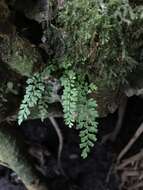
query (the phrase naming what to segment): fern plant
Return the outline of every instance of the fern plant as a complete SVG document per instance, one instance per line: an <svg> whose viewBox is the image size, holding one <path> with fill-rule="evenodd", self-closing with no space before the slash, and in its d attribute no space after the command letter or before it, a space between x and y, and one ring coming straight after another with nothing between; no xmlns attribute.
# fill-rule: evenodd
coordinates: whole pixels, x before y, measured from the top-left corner
<svg viewBox="0 0 143 190"><path fill-rule="evenodd" d="M97 118L99 117L97 109L97 105L96 100L89 97L90 93L96 90L96 86L95 85L91 83L89 86L87 82L86 83L83 76L79 76L81 77L78 77L78 91L80 92L78 95L78 99L77 114L78 112L76 119L76 127L79 131L80 141L80 147L82 152L81 155L84 159L85 158L87 157L89 152L90 152L91 147L93 147L97 139L96 134L97 136L97 131L98 125Z"/></svg>
<svg viewBox="0 0 143 190"><path fill-rule="evenodd" d="M61 81L62 85L64 88L62 98L62 104L64 113L64 117L66 125L67 125L71 128L74 124L77 110L77 106L78 92L76 86L76 74L71 70L70 70L62 77Z"/></svg>
<svg viewBox="0 0 143 190"><path fill-rule="evenodd" d="M40 73L35 73L32 77L28 79L26 83L27 83L26 92L24 96L24 98L20 106L20 109L18 115L18 124L20 125L23 121L27 119L30 114L30 109L36 105L37 105L39 100L41 100L42 96L44 92L45 87L41 77Z"/></svg>
<svg viewBox="0 0 143 190"><path fill-rule="evenodd" d="M93 147L96 140L96 138L97 128L98 124L96 120L98 116L96 100L89 98L88 99L88 94L95 90L95 85L91 84L89 86L85 80L85 75L82 76L78 75L77 77L75 71L69 70L66 74L62 79L62 85L64 88L62 98L62 104L64 112L64 116L65 124L69 126L69 127L73 127L75 123L79 132L80 130L79 135L81 140L80 147L82 152L81 155L84 158L86 158L89 152L91 147Z"/></svg>
<svg viewBox="0 0 143 190"><path fill-rule="evenodd" d="M53 102L58 100L62 104L63 108L65 124L71 127L75 127L79 130L81 154L82 158L86 158L89 152L91 147L93 147L96 140L97 128L98 124L97 120L98 114L96 101L90 97L90 93L96 90L96 86L91 82L93 82L100 88L106 87L107 88L116 88L121 84L125 83L128 75L139 63L138 56L135 55L139 48L134 47L133 42L140 39L134 37L138 34L136 25L142 23L143 18L141 9L138 7L132 7L127 0L66 0L64 9L60 10L57 21L57 26L63 29L63 38L65 43L66 49L64 56L58 60L56 59L50 60L53 64L43 70L42 75L41 73L37 73L27 81L26 93L22 102L18 116L18 122L20 125L23 120L27 119L30 114L31 108L37 106L38 109L41 116L42 122L48 115L48 105L51 101L51 94L48 87L50 84L45 82L43 75L44 73L48 76L46 80L49 80L49 75L57 75L57 79L61 81L61 85L63 89L62 97L53 96L54 98ZM56 22L54 19L54 25ZM48 26L50 28L50 22Z"/></svg>
<svg viewBox="0 0 143 190"><path fill-rule="evenodd" d="M95 100L93 99L87 99L83 104L79 105L79 113L80 113L77 118L77 129L81 130L80 131L79 135L81 140L80 145L80 147L82 151L81 157L85 158L87 157L89 152L90 152L90 148L93 147L95 142L96 142L97 138L96 138L98 122L96 120L98 116L97 108L97 104Z"/></svg>
<svg viewBox="0 0 143 190"><path fill-rule="evenodd" d="M88 86L86 82L84 76L77 76L75 72L69 69L61 78L61 84L64 88L62 97L61 102L63 107L65 124L72 128L76 123L78 131L80 129L80 136L81 140L80 147L82 151L81 157L86 158L91 148L96 140L97 126L96 118L98 117L97 109L97 105L95 100L88 98L88 94L93 90L95 90L95 86L93 85ZM18 115L18 121L19 125L25 120L27 119L30 114L32 108L37 107L42 121L48 117L48 105L51 99L51 86L46 84L46 86L41 74L36 73L33 77L29 78L27 81L26 93L22 102L20 108Z"/></svg>

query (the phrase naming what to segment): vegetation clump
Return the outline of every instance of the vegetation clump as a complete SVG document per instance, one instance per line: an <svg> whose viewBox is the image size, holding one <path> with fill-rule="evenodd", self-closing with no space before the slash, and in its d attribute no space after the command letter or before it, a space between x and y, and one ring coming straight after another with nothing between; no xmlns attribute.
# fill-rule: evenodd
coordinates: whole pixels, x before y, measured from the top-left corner
<svg viewBox="0 0 143 190"><path fill-rule="evenodd" d="M138 23L142 23L143 17L142 12L143 8L139 6L137 7L131 7L128 0L105 0L107 1L99 0L88 0L90 1L82 0L74 0L68 1L65 5L64 10L60 12L59 17L59 21L60 25L66 32L65 39L67 46L66 63L76 70L78 68L88 75L89 79L96 81L96 85L106 85L115 88L118 84L126 82L126 78L129 73L140 63L135 56L135 46L134 48L135 40L135 36L139 38L141 37L140 30Z"/></svg>
<svg viewBox="0 0 143 190"><path fill-rule="evenodd" d="M135 35L138 40L140 37L140 30L137 34L137 25L143 20L142 9L141 7L133 7L130 5L128 0L105 0L107 1L99 0L68 0L65 4L64 8L60 11L56 22L56 26L61 32L65 47L65 52L63 58L49 60L53 63L47 68L51 71L47 73L49 81L51 75L55 77L61 82L61 86L63 89L63 93L61 97L59 94L59 102L62 104L63 108L65 124L72 128L75 124L79 132L81 140L80 147L82 151L82 157L86 158L90 150L96 140L97 128L97 119L98 115L97 108L97 104L95 99L91 98L91 93L95 93L102 87L116 89L116 87L127 82L127 76L138 65L140 60L136 57L134 52L138 51L140 47L134 44ZM19 118L19 124L24 120L28 118L30 111L33 106L40 105L40 112L45 113L42 117L42 121L46 117L46 110L49 102L44 102L42 98L48 91L49 97L52 96L50 88L44 88L47 84L44 77L40 74L36 74L27 81L28 86L26 89L26 94L20 107ZM48 27L52 26L52 24L48 22Z"/></svg>

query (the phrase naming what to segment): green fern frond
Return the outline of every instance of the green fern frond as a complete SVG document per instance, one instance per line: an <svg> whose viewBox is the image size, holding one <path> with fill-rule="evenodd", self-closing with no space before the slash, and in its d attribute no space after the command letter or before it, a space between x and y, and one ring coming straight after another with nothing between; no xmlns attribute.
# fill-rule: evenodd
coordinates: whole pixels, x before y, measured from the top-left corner
<svg viewBox="0 0 143 190"><path fill-rule="evenodd" d="M82 151L81 157L85 158L87 157L89 152L90 152L90 148L94 146L94 144L96 141L97 140L96 136L98 129L97 131L98 122L96 120L98 116L97 108L97 104L95 100L93 99L88 99L85 103L79 106L79 114L77 120L77 127L80 131L80 133L79 135L81 140L80 145L80 147Z"/></svg>
<svg viewBox="0 0 143 190"><path fill-rule="evenodd" d="M71 70L69 71L68 71L66 75L62 78L61 83L62 81L62 85L64 88L62 98L62 104L64 113L64 117L66 125L67 125L71 128L73 125L75 121L75 117L77 109L78 92L76 86L76 74Z"/></svg>
<svg viewBox="0 0 143 190"><path fill-rule="evenodd" d="M20 125L23 121L27 119L30 114L30 109L36 105L37 105L38 101L42 98L42 95L44 91L45 87L40 74L39 73L35 73L33 77L29 78L26 83L27 83L28 86L26 88L26 92L24 96L24 98L20 106L20 109L18 115L18 124Z"/></svg>
<svg viewBox="0 0 143 190"><path fill-rule="evenodd" d="M87 97L92 92L96 90L96 87L92 82L89 86L87 82L83 82L85 81L85 75L78 75L76 78L76 74L72 71L69 71L67 75L62 79L62 85L64 86L64 90L62 98L62 102L63 106L65 123L70 127L72 127L75 122L77 125L77 129L81 130L80 131L80 137L81 141L80 146L82 152L81 156L85 159L90 151L91 147L93 147L96 140L97 126L98 124L96 120L98 116L97 108L97 104L95 100Z"/></svg>

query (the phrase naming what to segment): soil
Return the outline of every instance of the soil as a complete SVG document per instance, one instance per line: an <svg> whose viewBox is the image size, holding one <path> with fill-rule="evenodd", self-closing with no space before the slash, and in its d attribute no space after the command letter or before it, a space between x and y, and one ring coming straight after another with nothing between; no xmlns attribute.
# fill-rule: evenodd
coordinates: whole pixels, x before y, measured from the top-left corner
<svg viewBox="0 0 143 190"><path fill-rule="evenodd" d="M109 173L111 169L114 164L118 154L122 149L128 142L135 132L139 125L143 119L142 106L143 108L143 99L138 97L133 97L129 99L123 124L122 128L115 142L116 143L107 142L105 145L101 144L102 136L113 130L117 119L117 113L109 115L107 118L101 119L99 121L99 126L98 141L93 149L87 159L83 160L80 156L78 132L76 130L67 128L64 124L62 118L57 120L64 138L64 144L62 153L61 158L61 168L58 168L57 161L58 143L58 139L56 134L49 120L45 120L43 124L40 120L35 120L24 122L20 130L23 135L28 146L28 150L31 155L36 167L41 173L43 179L49 183L49 189L52 190L118 190L121 182L120 175L118 175L114 172ZM0 169L0 190L25 190L24 186L22 185L20 180L13 171L10 170L1 166ZM126 157L133 155L140 150L143 144L140 138L130 150Z"/></svg>

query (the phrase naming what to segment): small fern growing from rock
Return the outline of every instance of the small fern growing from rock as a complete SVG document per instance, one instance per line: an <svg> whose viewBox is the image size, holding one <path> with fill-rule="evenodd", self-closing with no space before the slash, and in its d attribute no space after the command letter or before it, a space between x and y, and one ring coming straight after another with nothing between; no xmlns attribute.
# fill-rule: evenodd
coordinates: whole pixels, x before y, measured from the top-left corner
<svg viewBox="0 0 143 190"><path fill-rule="evenodd" d="M71 128L75 125L80 132L79 133L81 141L80 146L82 152L81 157L86 158L91 148L96 140L97 126L96 118L98 117L97 109L97 105L95 100L88 97L89 93L95 90L94 85L88 85L85 81L85 76L78 76L76 72L72 70L67 70L61 78L61 85L64 89L63 88L63 93L60 102L62 103L64 115L65 124ZM39 114L43 122L48 116L48 103L54 103L53 100L55 101L55 95L51 100L52 94L52 88L51 83L45 83L44 79L41 74L36 73L33 77L29 78L27 81L26 93L20 107L20 110L18 114L18 120L19 126L24 120L28 119L32 108L38 108Z"/></svg>
<svg viewBox="0 0 143 190"><path fill-rule="evenodd" d="M78 92L76 86L76 74L71 70L67 72L63 78L62 76L61 82L62 80L62 85L64 88L62 98L62 104L64 113L64 117L66 125L67 125L71 128L73 125L75 121L75 116L77 109L77 104Z"/></svg>
<svg viewBox="0 0 143 190"><path fill-rule="evenodd" d="M85 158L87 157L89 152L90 152L91 147L93 147L95 142L97 138L96 139L97 128L98 124L96 120L98 116L96 100L92 99L93 98L88 97L90 93L96 89L94 84L87 85L89 84L85 81L85 76L78 75L73 71L70 70L66 76L62 80L62 84L64 87L64 89L62 97L62 104L63 106L65 123L70 127L72 127L75 123L77 127L77 128L80 132L79 131L80 141L80 147L82 152L81 156Z"/></svg>
<svg viewBox="0 0 143 190"><path fill-rule="evenodd" d="M98 122L97 124L96 118L98 117L97 106L96 101L92 99L89 99L79 106L79 113L77 120L77 129L81 130L80 131L79 135L81 140L80 145L80 147L82 151L81 157L85 158L87 157L89 152L90 152L90 148L94 146L94 142L95 143L97 139L96 137Z"/></svg>
<svg viewBox="0 0 143 190"><path fill-rule="evenodd" d="M52 56L50 62L52 62L50 72L48 66L43 72L47 75L54 76L59 82L60 80L63 91L62 97L54 93L52 97L47 87L50 83L45 83L44 79L40 74L36 74L27 81L26 93L22 102L18 116L18 124L29 117L32 106L38 108L42 121L48 116L48 104L58 101L62 104L64 114L63 115L66 126L72 127L76 126L79 131L80 141L80 147L82 152L81 156L86 159L91 147L93 147L96 140L97 128L98 124L96 120L98 116L96 100L91 98L91 93L95 91L96 89L92 82L98 86L99 92L102 88L103 92L110 88L115 91L119 88L120 84L126 84L128 76L139 63L139 56L135 56L140 48L138 43L136 49L133 45L134 41L138 42L135 37L138 33L136 27L142 23L142 11L139 7L135 8L131 6L129 0L110 0L106 1L100 0L67 0L63 9L59 11L57 22L54 18L54 23L61 29L54 31L61 33L60 37L64 45L65 52L61 56L61 58L57 59ZM98 98L98 95L104 99L104 93L99 94L95 94L94 98ZM48 23L48 31L49 31L51 23Z"/></svg>
<svg viewBox="0 0 143 190"><path fill-rule="evenodd" d="M78 78L78 82L77 84L79 93L78 96L77 116L76 119L76 127L79 131L80 141L80 147L82 152L81 155L84 159L85 158L87 157L90 150L94 145L97 139L97 136L96 138L98 124L97 119L99 116L97 110L97 104L95 99L91 98L90 97L90 93L91 93L96 90L96 86L95 85L91 83L90 86L86 81L85 83L84 78L83 76L79 76Z"/></svg>
<svg viewBox="0 0 143 190"><path fill-rule="evenodd" d="M97 126L98 124L96 120L98 116L96 100L92 99L88 97L89 93L90 93L96 89L94 85L93 84L89 85L85 81L85 77L83 73L83 76L77 75L75 71L69 70L70 71L66 71L66 73L62 79L62 85L64 88L62 98L62 104L64 112L64 116L65 124L69 126L69 127L73 127L75 123L77 127L77 128L80 132L79 131L80 140L81 138L80 147L82 152L81 156L85 158L87 157L89 152L90 152L91 147L93 147L96 140Z"/></svg>
<svg viewBox="0 0 143 190"><path fill-rule="evenodd" d="M39 100L41 100L42 96L43 92L44 94L44 88L45 90L44 84L41 77L39 73L35 73L33 77L29 78L26 83L27 83L28 86L26 88L26 92L24 96L24 98L20 106L20 109L18 115L18 124L20 125L23 121L27 119L30 114L30 109L36 105L37 105Z"/></svg>

